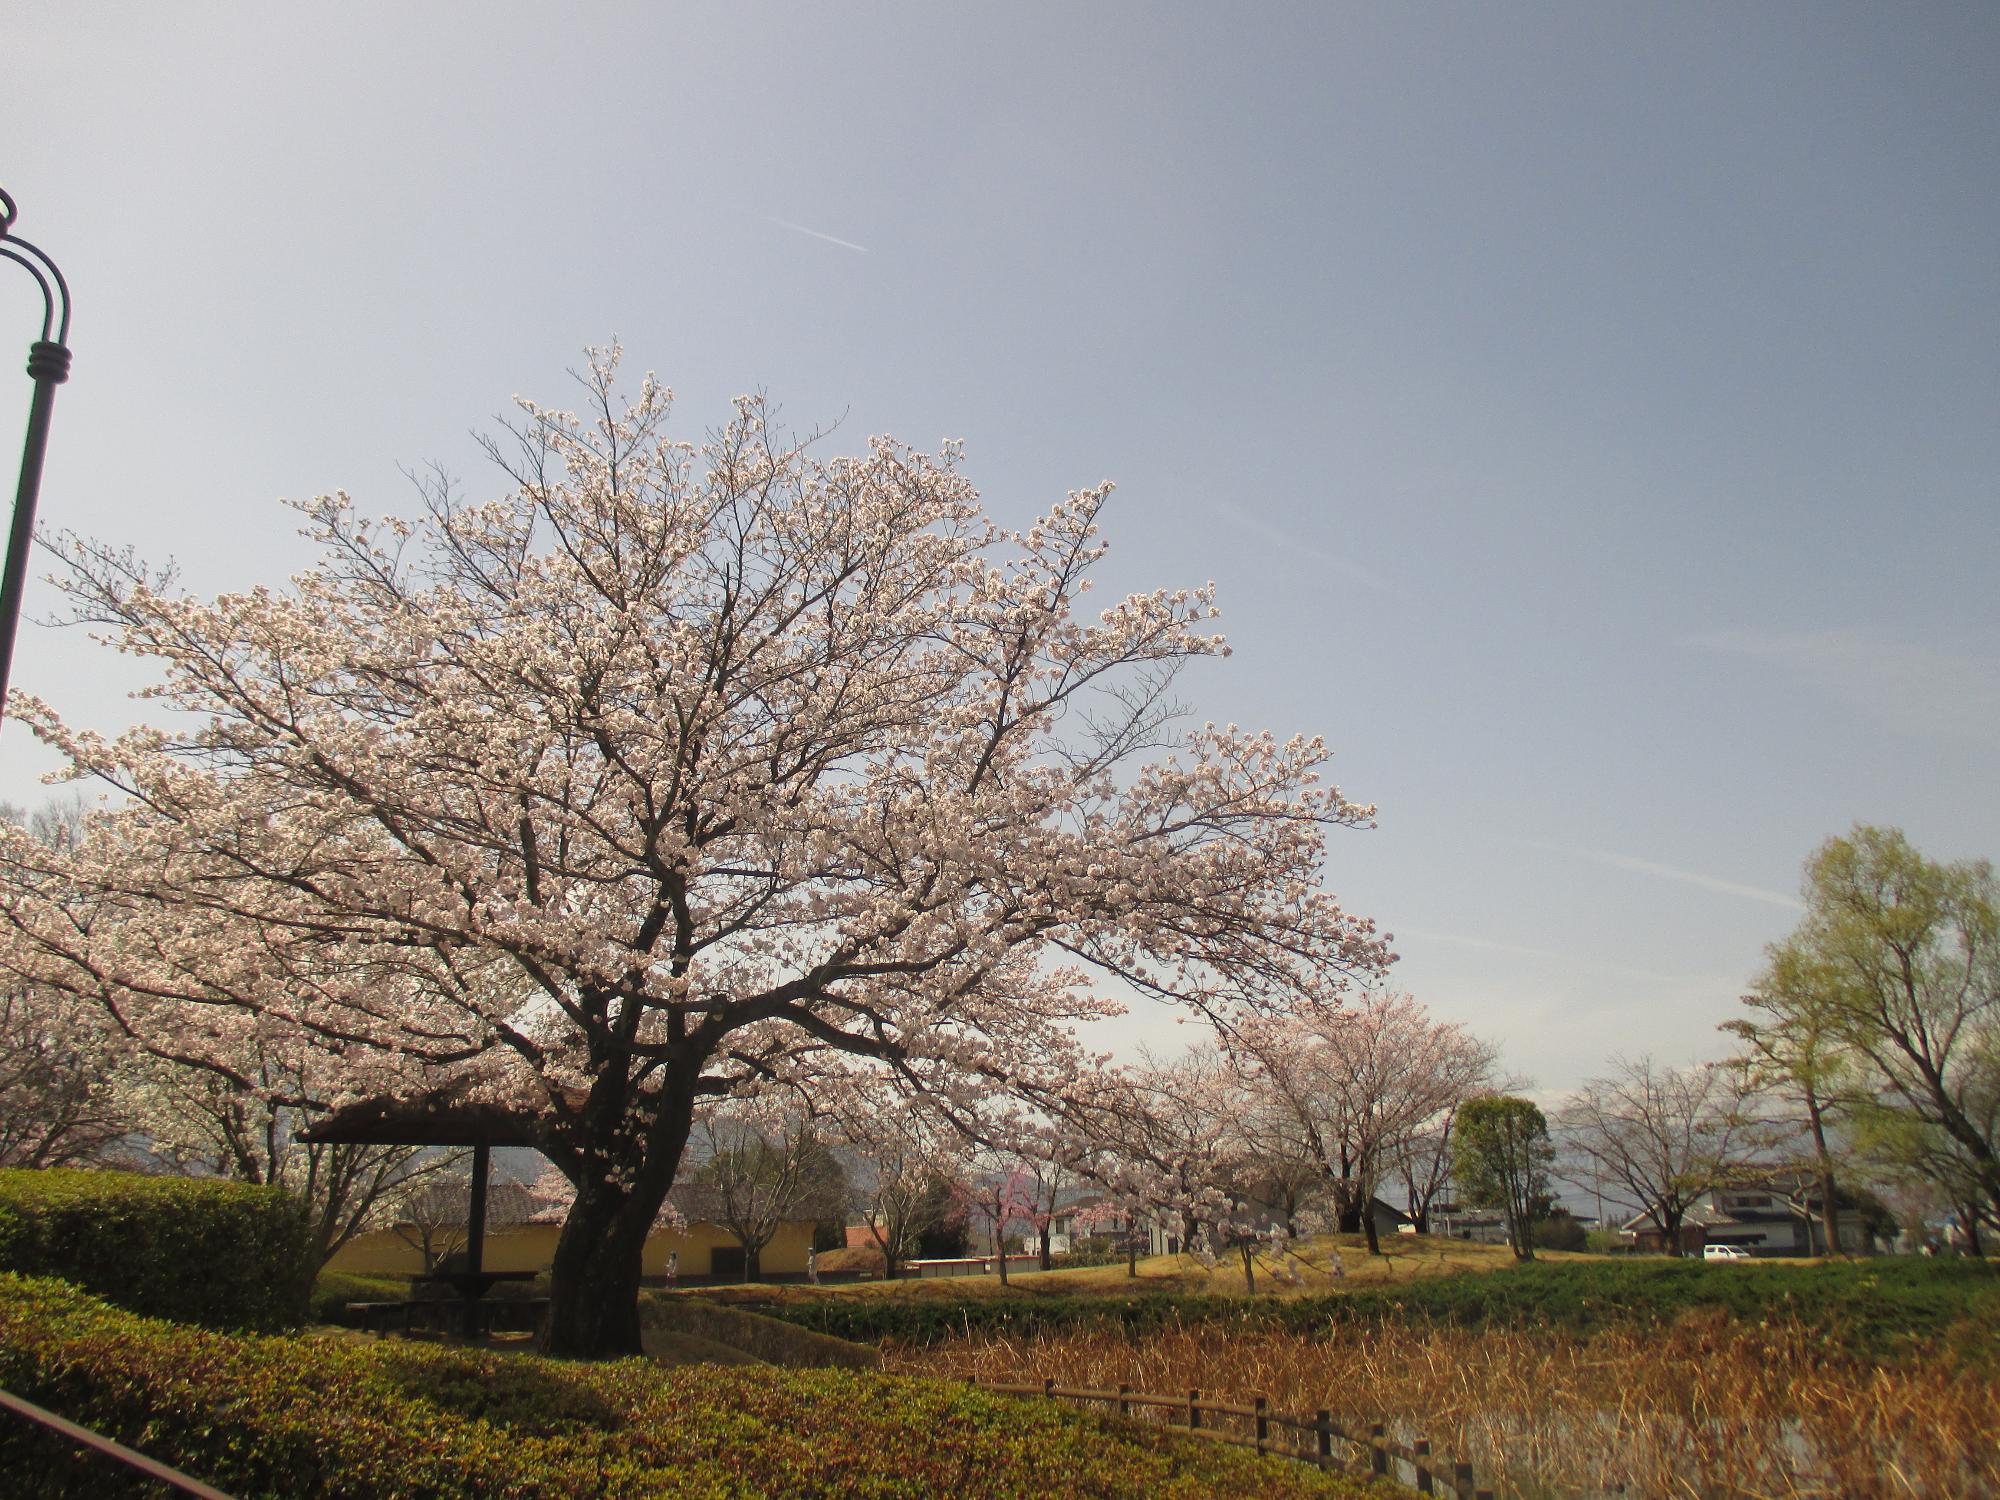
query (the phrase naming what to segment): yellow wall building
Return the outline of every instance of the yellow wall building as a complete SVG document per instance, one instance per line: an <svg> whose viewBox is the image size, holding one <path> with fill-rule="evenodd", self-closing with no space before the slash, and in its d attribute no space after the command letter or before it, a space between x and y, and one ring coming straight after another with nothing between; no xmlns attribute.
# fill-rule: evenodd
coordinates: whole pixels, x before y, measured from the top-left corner
<svg viewBox="0 0 2000 1500"><path fill-rule="evenodd" d="M642 1275L665 1276L670 1255L678 1251L680 1276L741 1278L743 1253L729 1230L707 1223L692 1223L683 1232L657 1228L647 1241L642 1260ZM326 1270L358 1274L417 1275L423 1272L422 1256L414 1244L391 1228L356 1236L332 1256ZM546 1272L551 1267L560 1225L531 1223L487 1232L482 1259L486 1270ZM783 1223L761 1254L761 1273L766 1276L804 1273L815 1226L807 1220Z"/></svg>

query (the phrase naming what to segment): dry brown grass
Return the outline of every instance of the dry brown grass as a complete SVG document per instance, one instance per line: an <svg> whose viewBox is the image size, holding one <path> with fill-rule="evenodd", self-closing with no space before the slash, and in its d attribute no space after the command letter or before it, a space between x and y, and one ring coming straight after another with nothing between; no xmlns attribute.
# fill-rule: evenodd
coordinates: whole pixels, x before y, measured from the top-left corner
<svg viewBox="0 0 2000 1500"><path fill-rule="evenodd" d="M1471 1460L1481 1483L1518 1496L1801 1497L1943 1497L2000 1495L2000 1390L1993 1375L1942 1353L1932 1361L1882 1367L1827 1350L1819 1336L1795 1327L1748 1326L1705 1315L1660 1330L1620 1329L1591 1336L1388 1326L1336 1340L1191 1326L1136 1338L1104 1329L1030 1339L976 1336L921 1349L891 1348L888 1367L904 1371L1101 1387L1120 1383L1171 1395L1196 1387L1221 1400L1266 1395L1276 1410L1306 1414L1325 1406L1349 1426L1382 1420L1401 1439L1430 1438L1437 1452Z"/></svg>

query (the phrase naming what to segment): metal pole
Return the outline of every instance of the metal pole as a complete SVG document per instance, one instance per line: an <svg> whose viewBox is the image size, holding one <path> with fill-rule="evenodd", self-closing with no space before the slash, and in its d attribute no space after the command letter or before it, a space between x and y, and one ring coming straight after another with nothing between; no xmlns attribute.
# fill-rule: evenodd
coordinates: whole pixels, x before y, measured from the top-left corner
<svg viewBox="0 0 2000 1500"><path fill-rule="evenodd" d="M72 352L59 343L38 341L32 345L26 371L35 382L4 573L0 580L0 716L4 716L8 686L33 537L34 521L56 386L68 380Z"/></svg>
<svg viewBox="0 0 2000 1500"><path fill-rule="evenodd" d="M42 294L44 309L40 339L32 344L26 370L35 383L4 572L0 577L0 717L4 716L12 659L33 539L35 513L56 386L67 380L72 357L67 345L71 309L67 284L60 270L44 252L11 232L19 213L11 195L0 189L0 257L22 266L34 278Z"/></svg>

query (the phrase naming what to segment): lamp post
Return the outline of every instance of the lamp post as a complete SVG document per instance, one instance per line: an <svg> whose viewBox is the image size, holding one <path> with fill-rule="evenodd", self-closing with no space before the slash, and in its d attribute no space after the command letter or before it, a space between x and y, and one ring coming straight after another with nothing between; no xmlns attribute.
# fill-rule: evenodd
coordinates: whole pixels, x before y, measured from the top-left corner
<svg viewBox="0 0 2000 1500"><path fill-rule="evenodd" d="M72 359L67 343L70 317L69 291L60 270L41 250L11 233L18 212L12 197L0 189L0 256L25 267L41 289L45 309L40 339L32 344L26 369L35 384L4 571L0 578L0 716L4 716L11 665L33 536L34 519L56 386L67 380Z"/></svg>

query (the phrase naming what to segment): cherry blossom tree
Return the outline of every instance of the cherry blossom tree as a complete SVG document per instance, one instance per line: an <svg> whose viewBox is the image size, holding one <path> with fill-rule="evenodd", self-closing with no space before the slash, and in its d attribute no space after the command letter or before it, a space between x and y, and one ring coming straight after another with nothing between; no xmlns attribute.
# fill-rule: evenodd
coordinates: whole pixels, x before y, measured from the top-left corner
<svg viewBox="0 0 2000 1500"><path fill-rule="evenodd" d="M1381 1253L1371 1204L1383 1179L1411 1153L1436 1146L1426 1138L1456 1106L1490 1077L1495 1060L1492 1049L1455 1024L1434 1021L1421 1003L1403 994L1372 994L1352 1006L1336 1009L1307 1001L1281 1017L1255 1019L1237 1031L1235 1044L1258 1093L1273 1103L1307 1153L1319 1163L1333 1191L1337 1221L1343 1232L1363 1231L1371 1254Z"/></svg>
<svg viewBox="0 0 2000 1500"><path fill-rule="evenodd" d="M1053 1269L1053 1226L1061 1212L1063 1196L1078 1184L1095 1150L1095 1144L1077 1119L1041 1119L1028 1130L1020 1155L1028 1217L1036 1233L1039 1269Z"/></svg>
<svg viewBox="0 0 2000 1500"><path fill-rule="evenodd" d="M1090 1093L1101 1139L1106 1143L1108 1185L1121 1201L1143 1206L1154 1221L1171 1227L1184 1252L1202 1254L1211 1262L1215 1249L1239 1249L1247 1287L1254 1291L1254 1250L1264 1226L1258 1222L1249 1197L1257 1175L1257 1160L1242 1124L1249 1106L1241 1074L1218 1046L1204 1042L1169 1060L1141 1050L1141 1064L1097 1084Z"/></svg>
<svg viewBox="0 0 2000 1500"><path fill-rule="evenodd" d="M1009 1225L1031 1225L1035 1206L1033 1187L1020 1152L1009 1144L997 1143L975 1147L967 1164L966 1196L977 1226L985 1228L1001 1284L1008 1283L1007 1242Z"/></svg>
<svg viewBox="0 0 2000 1500"><path fill-rule="evenodd" d="M120 1109L111 1078L117 1055L116 1041L96 1010L64 994L22 983L0 993L0 1167L60 1167L100 1160L133 1128Z"/></svg>
<svg viewBox="0 0 2000 1500"><path fill-rule="evenodd" d="M1113 1011L1092 976L1220 1021L1335 992L1388 959L1370 924L1347 915L1319 884L1329 828L1367 825L1372 813L1323 782L1324 746L1210 725L1172 735L1176 670L1222 650L1209 590L1156 590L1084 612L1109 485L1074 493L1020 532L988 520L951 444L934 456L877 438L859 456L828 458L777 434L754 397L698 447L668 436L669 394L648 375L624 404L610 354L591 358L583 415L522 403L518 424L489 446L510 487L478 505L435 485L416 519L365 520L344 495L298 506L319 559L290 582L197 601L123 550L69 538L58 545L77 613L161 672L153 695L175 724L107 739L70 726L41 698L17 693L8 711L124 802L78 849L55 851L0 830L8 968L108 1003L126 993L301 1026L352 1054L395 1054L429 1077L478 1064L484 1096L528 1114L576 1193L555 1254L548 1348L580 1356L636 1351L640 1249L684 1157L698 1104L845 1054L925 1088L985 1078L1031 1099L1060 1092L1070 1028Z"/></svg>
<svg viewBox="0 0 2000 1500"><path fill-rule="evenodd" d="M121 1053L116 1033L96 1008L65 993L24 981L0 985L0 1167L60 1167L101 1159L132 1130L121 1110L111 1079ZM0 821L27 829L32 837L55 848L70 847L79 839L83 823L82 801L73 797L39 808L31 818L13 804L0 803Z"/></svg>

